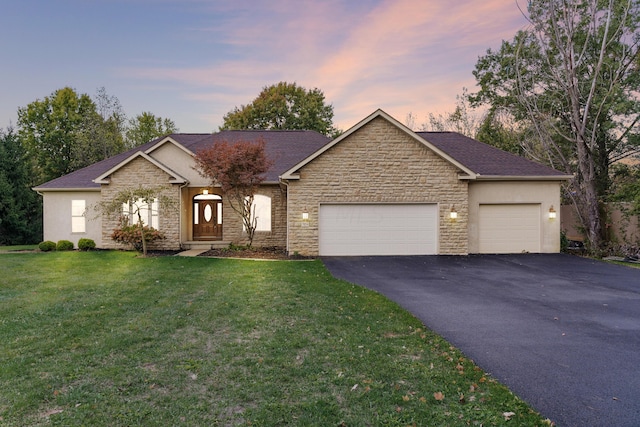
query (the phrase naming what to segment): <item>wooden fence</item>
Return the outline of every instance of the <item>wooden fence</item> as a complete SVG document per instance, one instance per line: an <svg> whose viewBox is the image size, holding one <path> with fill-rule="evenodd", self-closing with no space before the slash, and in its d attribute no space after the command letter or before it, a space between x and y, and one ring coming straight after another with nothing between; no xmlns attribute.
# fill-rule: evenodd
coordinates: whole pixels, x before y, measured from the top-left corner
<svg viewBox="0 0 640 427"><path fill-rule="evenodd" d="M636 244L640 243L640 228L637 214L632 216L624 213L624 208L629 208L629 204L620 203L606 205L609 212L608 217L604 219L604 224L605 230L610 241L620 243L627 243ZM561 228L566 234L569 240L584 241L583 235L580 231L580 222L575 214L573 206L566 205L561 207L560 217L561 221Z"/></svg>

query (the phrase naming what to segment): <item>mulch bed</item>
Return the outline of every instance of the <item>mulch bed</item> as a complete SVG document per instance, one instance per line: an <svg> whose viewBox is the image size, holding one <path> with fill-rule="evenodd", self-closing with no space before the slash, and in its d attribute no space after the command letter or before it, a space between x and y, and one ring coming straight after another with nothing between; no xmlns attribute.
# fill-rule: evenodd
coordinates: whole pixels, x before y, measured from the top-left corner
<svg viewBox="0 0 640 427"><path fill-rule="evenodd" d="M198 255L202 257L225 257L236 258L259 259L284 260L294 260L313 259L313 257L308 257L297 255L288 255L285 249L280 247L253 247L251 248L229 248L213 249Z"/></svg>

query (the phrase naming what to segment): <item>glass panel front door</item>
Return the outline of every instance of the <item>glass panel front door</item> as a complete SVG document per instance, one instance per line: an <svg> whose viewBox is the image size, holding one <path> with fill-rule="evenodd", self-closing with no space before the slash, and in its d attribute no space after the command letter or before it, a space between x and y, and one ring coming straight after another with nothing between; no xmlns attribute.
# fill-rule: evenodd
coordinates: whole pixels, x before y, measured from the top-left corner
<svg viewBox="0 0 640 427"><path fill-rule="evenodd" d="M195 196L193 204L193 240L222 240L222 200L205 198L201 196Z"/></svg>

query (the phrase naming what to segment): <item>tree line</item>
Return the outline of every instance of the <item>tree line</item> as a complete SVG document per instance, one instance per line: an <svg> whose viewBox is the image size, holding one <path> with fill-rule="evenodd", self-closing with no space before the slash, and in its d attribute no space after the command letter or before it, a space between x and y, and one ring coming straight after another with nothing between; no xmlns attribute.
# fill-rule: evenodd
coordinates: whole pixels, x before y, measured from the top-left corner
<svg viewBox="0 0 640 427"><path fill-rule="evenodd" d="M32 102L26 106L18 109L17 128L11 126L0 130L0 244L36 243L42 239L42 210L41 199L31 188L147 142L154 138L178 131L172 120L156 116L148 111L131 118L127 117L118 99L100 88L94 97L84 94L79 94L72 88L66 87L55 91L50 95Z"/></svg>

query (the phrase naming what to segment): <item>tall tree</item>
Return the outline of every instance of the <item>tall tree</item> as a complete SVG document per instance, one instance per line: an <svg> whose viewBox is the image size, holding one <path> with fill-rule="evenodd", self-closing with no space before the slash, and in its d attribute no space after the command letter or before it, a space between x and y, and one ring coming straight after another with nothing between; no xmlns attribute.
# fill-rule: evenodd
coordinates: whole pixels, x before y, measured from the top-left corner
<svg viewBox="0 0 640 427"><path fill-rule="evenodd" d="M466 88L463 88L463 95L456 95L456 107L453 112L449 113L439 114L430 113L428 117L428 122L421 124L421 129L425 131L435 131L440 132L451 131L460 133L472 138L475 138L480 126L481 120L479 114L476 113L470 105L468 98L468 92Z"/></svg>
<svg viewBox="0 0 640 427"><path fill-rule="evenodd" d="M178 129L173 121L169 119L156 116L149 112L144 112L129 121L129 126L126 132L126 143L129 149L146 143L156 138L164 136L178 131Z"/></svg>
<svg viewBox="0 0 640 427"><path fill-rule="evenodd" d="M640 88L638 49L640 42L640 0L540 0L528 3L529 27L517 33L513 41L504 41L499 51L490 50L477 62L474 74L480 86L479 92L470 96L473 105L489 104L493 110L504 109L537 134L537 141L549 154L552 165L576 174L571 189L567 193L573 200L586 232L586 236L593 249L598 249L602 242L602 227L600 203L606 195L609 185L609 166L614 162L638 152L640 141L638 122L640 109L638 95Z"/></svg>
<svg viewBox="0 0 640 427"><path fill-rule="evenodd" d="M97 90L94 100L96 107L96 112L85 118L85 122L83 126L81 139L76 157L79 163L83 163L90 164L108 158L125 150L124 135L126 128L126 115L117 97L108 95L105 88L102 87Z"/></svg>
<svg viewBox="0 0 640 427"><path fill-rule="evenodd" d="M31 170L26 153L17 135L11 127L5 131L0 129L0 244L18 244L35 243L41 240L42 236L41 203L37 194L29 189L34 183L31 178Z"/></svg>
<svg viewBox="0 0 640 427"><path fill-rule="evenodd" d="M89 96L85 94L79 95L70 86L56 91L42 100L37 100L18 110L18 118L19 134L33 163L37 184L71 172L94 162L90 160L79 162L75 155L80 151L80 143L85 126L88 120L95 119L96 111L96 106Z"/></svg>
<svg viewBox="0 0 640 427"><path fill-rule="evenodd" d="M224 122L219 130L240 129L313 130L328 136L336 136L341 132L333 126L332 122L334 113L333 106L325 104L325 97L322 91L316 88L308 90L293 83L282 82L264 88L258 96L249 104L236 107L224 116Z"/></svg>
<svg viewBox="0 0 640 427"><path fill-rule="evenodd" d="M257 225L257 219L253 213L254 195L259 185L264 179L264 175L268 170L272 163L266 156L264 146L264 140L256 141L239 141L232 143L225 141L217 141L210 147L199 151L196 155L196 168L201 175L211 180L213 185L219 185L226 196L232 209L240 215L251 247Z"/></svg>

